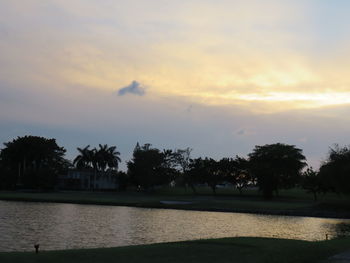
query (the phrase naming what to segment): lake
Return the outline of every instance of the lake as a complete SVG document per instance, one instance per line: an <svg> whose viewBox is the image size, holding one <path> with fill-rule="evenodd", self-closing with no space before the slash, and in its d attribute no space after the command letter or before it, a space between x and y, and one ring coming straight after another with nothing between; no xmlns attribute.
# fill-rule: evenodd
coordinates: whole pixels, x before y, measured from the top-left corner
<svg viewBox="0 0 350 263"><path fill-rule="evenodd" d="M266 215L260 215L236 213L190 211L163 209L151 209L127 207L88 205L18 202L0 201L0 251L34 251L33 244L40 243L40 250L48 250L122 246L198 239L243 236L271 237L309 240L324 240L327 233L330 238L345 235L350 235L350 219L335 219Z"/></svg>

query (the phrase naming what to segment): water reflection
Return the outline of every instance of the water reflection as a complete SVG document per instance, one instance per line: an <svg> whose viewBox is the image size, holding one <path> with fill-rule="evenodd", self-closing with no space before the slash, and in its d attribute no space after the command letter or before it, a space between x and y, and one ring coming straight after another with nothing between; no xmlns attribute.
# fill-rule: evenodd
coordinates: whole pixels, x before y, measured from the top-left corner
<svg viewBox="0 0 350 263"><path fill-rule="evenodd" d="M350 234L350 220L260 215L235 213L206 212L154 209L143 209L139 208L85 205L11 202L0 201L0 251L33 250L33 244L39 242L41 249L49 250L55 249L99 247L105 247L175 241L195 239L240 236L276 237L309 240L324 240L327 233L331 238Z"/></svg>

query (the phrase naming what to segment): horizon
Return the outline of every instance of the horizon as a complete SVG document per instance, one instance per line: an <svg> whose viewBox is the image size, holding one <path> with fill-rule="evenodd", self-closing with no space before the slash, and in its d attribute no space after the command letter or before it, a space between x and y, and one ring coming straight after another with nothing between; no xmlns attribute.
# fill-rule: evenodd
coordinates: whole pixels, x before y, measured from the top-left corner
<svg viewBox="0 0 350 263"><path fill-rule="evenodd" d="M219 158L217 158L210 156L206 156L202 155L192 156L193 149L189 147L185 147L190 149L191 155L191 159L202 158L211 158L219 162L219 159L228 158L242 157L248 160L249 156L248 155L254 151L255 147L260 146L265 146L269 144L264 144L262 145L257 145L252 148L251 151L244 155L223 156ZM184 150L185 148L182 149L178 148L159 148L150 143L142 143L136 142L132 152L134 152L136 145L143 146L149 144L152 149L156 149L161 152L164 150L172 150L176 153L176 150ZM73 161L79 154L78 150L76 155L72 155L66 148L58 143L58 147L63 147L65 151L64 157L73 164ZM134 155L131 155L129 159L123 160L119 163L118 170L126 172L127 170L127 162L131 161ZM18 136L9 141L1 143L5 146L5 144L13 141L19 138L27 137L38 137L35 135L28 135L30 134L22 136ZM98 149L98 145L104 145L105 144L91 145L90 144L86 145L77 147L82 149L88 146L91 149ZM314 167L310 164L306 157L305 161L306 165L304 169L310 168L314 169L318 169L320 167ZM320 162L320 166L328 158L329 152L326 152L326 158ZM341 145L336 144L329 147L329 150L336 148ZM120 157L124 154L121 152L119 152L117 145L109 145L107 147L116 146L116 150L120 153ZM275 144L289 145L282 142L276 142ZM45 138L48 139L53 139L57 142L57 138ZM4 148L0 147L0 151ZM303 149L300 149L302 153L303 153ZM294 144L290 146L295 146ZM298 147L295 148L299 149ZM41 137L43 136L38 136Z"/></svg>

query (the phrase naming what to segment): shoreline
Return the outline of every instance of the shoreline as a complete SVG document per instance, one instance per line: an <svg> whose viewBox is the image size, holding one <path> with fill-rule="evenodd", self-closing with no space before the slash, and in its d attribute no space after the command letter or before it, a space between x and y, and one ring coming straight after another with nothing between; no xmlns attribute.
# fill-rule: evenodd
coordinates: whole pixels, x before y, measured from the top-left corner
<svg viewBox="0 0 350 263"><path fill-rule="evenodd" d="M159 202L159 204L153 203L154 204L146 203L136 203L122 202L110 201L74 200L64 200L41 198L25 198L16 196L10 197L4 197L0 196L0 201L9 201L30 202L53 203L71 204L88 205L120 206L129 207L157 209L168 209L189 211L212 212L237 213L243 213L261 215L289 216L304 217L326 218L339 219L350 219L350 212L343 212L315 210L302 210L304 209L297 210L293 209L289 210L285 209L274 210L270 209L260 209L228 208L202 207L190 207L191 204L166 204Z"/></svg>

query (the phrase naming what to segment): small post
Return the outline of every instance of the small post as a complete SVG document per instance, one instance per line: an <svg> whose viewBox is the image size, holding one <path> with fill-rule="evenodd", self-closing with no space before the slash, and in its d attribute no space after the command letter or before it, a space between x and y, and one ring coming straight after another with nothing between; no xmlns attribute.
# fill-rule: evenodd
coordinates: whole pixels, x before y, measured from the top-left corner
<svg viewBox="0 0 350 263"><path fill-rule="evenodd" d="M328 234L326 234L326 240L328 240Z"/></svg>
<svg viewBox="0 0 350 263"><path fill-rule="evenodd" d="M39 244L35 244L34 246L35 250L35 253L38 254L39 252L39 247L40 245Z"/></svg>

